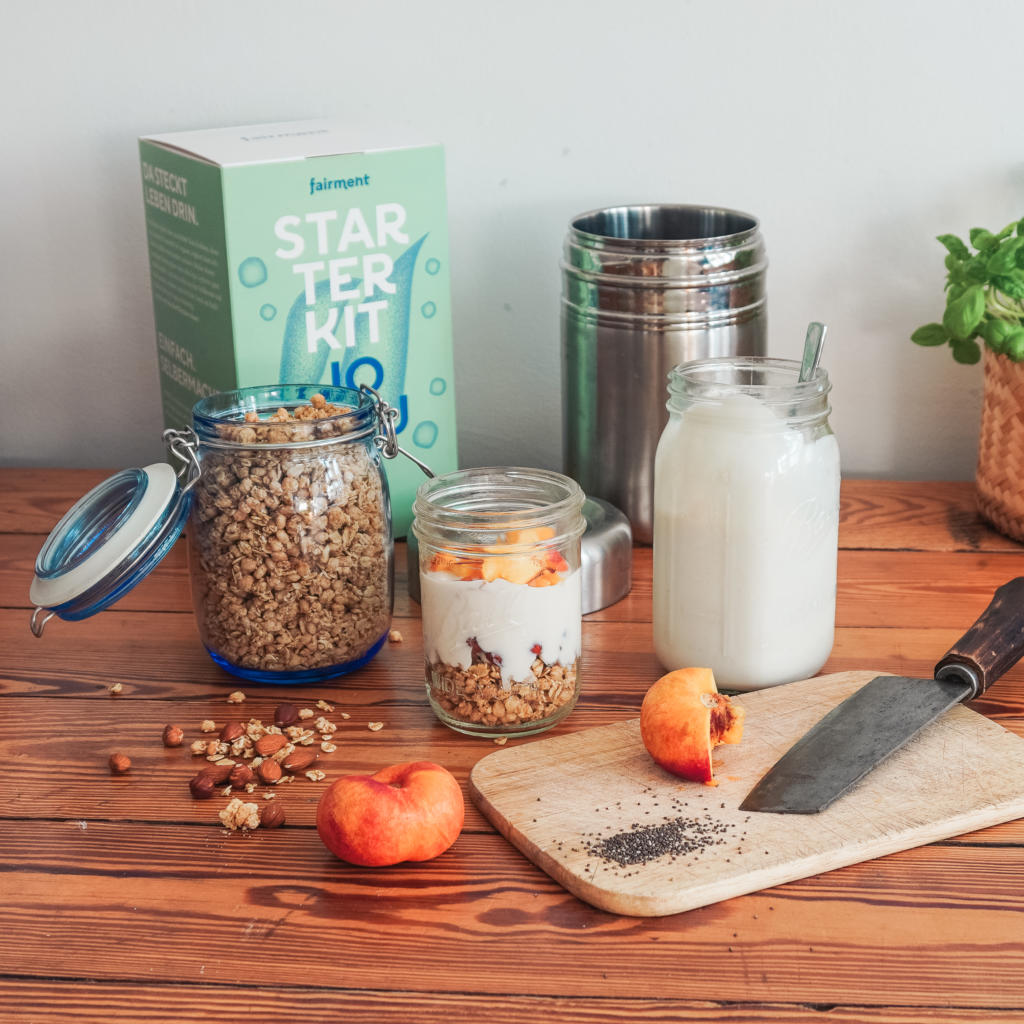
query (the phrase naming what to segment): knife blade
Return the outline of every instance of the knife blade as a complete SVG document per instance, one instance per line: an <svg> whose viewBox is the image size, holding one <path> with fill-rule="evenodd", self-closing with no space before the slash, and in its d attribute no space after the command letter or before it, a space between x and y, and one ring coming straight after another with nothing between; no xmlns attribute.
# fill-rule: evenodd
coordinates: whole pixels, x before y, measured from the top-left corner
<svg viewBox="0 0 1024 1024"><path fill-rule="evenodd" d="M937 664L932 680L887 675L876 677L830 711L782 756L745 798L739 809L750 811L809 814L821 812L953 705L980 695L1024 655L1024 576L999 586L985 611Z"/></svg>

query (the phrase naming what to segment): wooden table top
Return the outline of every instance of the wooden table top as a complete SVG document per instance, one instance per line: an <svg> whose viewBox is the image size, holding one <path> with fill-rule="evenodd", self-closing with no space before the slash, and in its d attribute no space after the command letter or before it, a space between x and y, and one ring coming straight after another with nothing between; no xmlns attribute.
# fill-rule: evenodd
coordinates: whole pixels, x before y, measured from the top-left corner
<svg viewBox="0 0 1024 1024"><path fill-rule="evenodd" d="M453 848L432 862L379 869L349 867L325 851L313 827L317 798L331 778L407 760L432 760L447 766L464 786L473 763L496 749L490 742L458 736L435 721L423 694L419 609L408 599L400 551L395 621L404 638L350 677L315 687L264 687L243 683L217 669L199 644L190 602L183 545L115 608L82 623L51 621L42 640L30 635L28 589L34 558L46 533L75 498L105 475L101 472L7 469L0 471L0 754L5 797L0 815L0 1020L7 1022L209 1020L390 1022L505 1021L961 1022L1024 1021L1024 821L1018 821L670 917L639 919L601 913L568 894L506 842L468 801L465 829ZM970 483L907 483L848 480L843 486L836 644L824 672L865 668L924 675L984 608L997 584L1024 573L1024 547L988 530L975 516ZM171 722L195 739L202 719L269 718L282 698L306 705L324 697L342 713L337 751L323 759L329 779L283 787L287 825L274 831L227 833L216 816L226 799L193 801L186 785L196 768L187 748L164 749L161 730ZM651 550L637 549L633 593L584 622L584 693L561 733L636 717L643 694L661 672L651 649ZM1024 662L971 706L1024 737ZM132 757L131 774L114 778L107 768L113 750ZM240 688L248 700L236 709L225 698Z"/></svg>

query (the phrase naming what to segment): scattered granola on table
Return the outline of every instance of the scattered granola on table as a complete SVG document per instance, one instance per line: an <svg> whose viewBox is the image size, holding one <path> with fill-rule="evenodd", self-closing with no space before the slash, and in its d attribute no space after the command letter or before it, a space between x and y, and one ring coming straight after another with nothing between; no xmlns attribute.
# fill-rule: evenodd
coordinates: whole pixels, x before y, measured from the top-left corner
<svg viewBox="0 0 1024 1024"><path fill-rule="evenodd" d="M186 745L192 757L204 755L206 762L190 780L188 786L192 798L198 801L208 800L218 793L232 799L217 815L229 831L248 831L258 827L273 828L285 822L283 809L268 810L238 797L233 791L241 791L269 803L277 795L269 789L257 795L257 789L294 782L300 774L314 784L324 781L328 774L316 764L321 753L334 753L338 746L328 740L339 731L336 723L321 715L315 724L321 735L297 725L282 726L277 723L298 720L299 714L292 704L282 703L275 710L272 721L268 724L255 717L246 722L230 721L223 726L220 739L196 739ZM183 729L168 724L163 731L162 741L166 748L186 747ZM110 755L108 763L112 775L127 774L132 766L127 755L117 752ZM204 720L198 728L207 733L217 728L213 720ZM319 751L310 748L321 739ZM324 707L334 707L322 701Z"/></svg>
<svg viewBox="0 0 1024 1024"><path fill-rule="evenodd" d="M219 818L228 830L247 829L251 830L259 827L260 821L260 810L259 805L243 801L237 797L232 799L224 809L219 812Z"/></svg>

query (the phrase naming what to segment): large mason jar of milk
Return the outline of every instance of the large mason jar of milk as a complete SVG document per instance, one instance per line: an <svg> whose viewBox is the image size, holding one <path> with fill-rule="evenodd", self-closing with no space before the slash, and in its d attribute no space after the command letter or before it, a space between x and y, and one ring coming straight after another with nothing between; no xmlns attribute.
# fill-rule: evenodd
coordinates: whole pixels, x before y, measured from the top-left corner
<svg viewBox="0 0 1024 1024"><path fill-rule="evenodd" d="M799 382L799 362L761 357L703 359L678 365L669 375L669 421L660 439L655 462L653 604L655 654L667 669L695 666L710 667L723 689L749 690L813 676L830 655L834 634L840 472L838 446L829 424L829 375L819 367L809 381Z"/></svg>

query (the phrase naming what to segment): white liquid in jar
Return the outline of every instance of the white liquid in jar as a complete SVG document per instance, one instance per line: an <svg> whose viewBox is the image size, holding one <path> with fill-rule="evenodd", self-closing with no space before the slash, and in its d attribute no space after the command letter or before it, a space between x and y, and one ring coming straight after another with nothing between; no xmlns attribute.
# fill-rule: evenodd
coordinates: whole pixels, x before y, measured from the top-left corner
<svg viewBox="0 0 1024 1024"><path fill-rule="evenodd" d="M671 418L660 441L655 464L654 575L654 650L665 668L711 667L721 688L747 690L813 676L826 661L833 646L840 476L838 446L832 433L811 438L791 426L751 395L735 394L714 405L696 405Z"/></svg>

